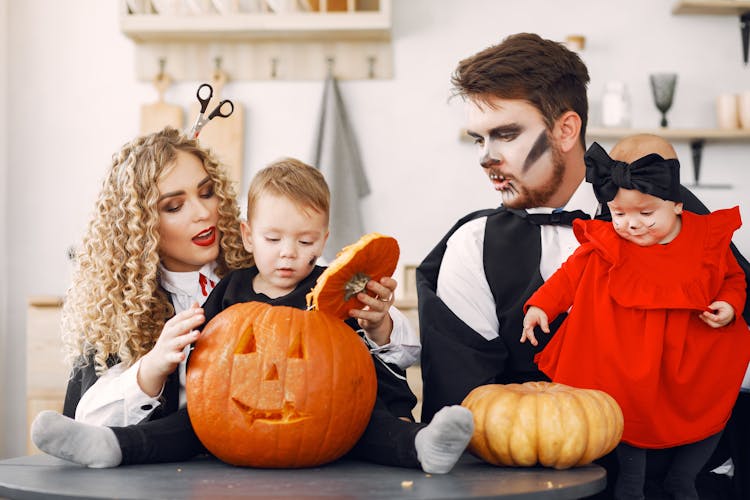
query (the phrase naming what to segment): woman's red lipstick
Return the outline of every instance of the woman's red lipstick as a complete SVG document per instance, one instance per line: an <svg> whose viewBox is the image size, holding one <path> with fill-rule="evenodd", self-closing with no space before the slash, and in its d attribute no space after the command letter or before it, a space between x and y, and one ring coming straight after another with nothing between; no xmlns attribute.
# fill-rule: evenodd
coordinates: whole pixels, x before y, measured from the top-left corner
<svg viewBox="0 0 750 500"><path fill-rule="evenodd" d="M192 241L196 244L200 246L210 246L214 244L216 240L216 230L214 226L213 226L201 232L192 238Z"/></svg>

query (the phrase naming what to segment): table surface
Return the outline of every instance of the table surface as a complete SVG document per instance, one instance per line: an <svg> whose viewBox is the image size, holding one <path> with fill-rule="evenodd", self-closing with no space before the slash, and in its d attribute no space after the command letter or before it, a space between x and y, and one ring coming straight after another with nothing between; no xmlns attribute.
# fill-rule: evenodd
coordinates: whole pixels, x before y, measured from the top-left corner
<svg viewBox="0 0 750 500"><path fill-rule="evenodd" d="M505 468L489 465L466 453L450 474L432 475L413 469L391 467L345 459L320 467L304 469L257 469L234 467L210 457L202 457L187 462L129 466L107 469L90 469L46 455L20 457L0 461L0 497L19 499L121 498L125 499L210 498L296 498L305 497L389 499L400 498L410 499L487 498L520 499L569 499L586 497L603 490L606 484L606 473L602 467L595 465L560 471L546 468Z"/></svg>

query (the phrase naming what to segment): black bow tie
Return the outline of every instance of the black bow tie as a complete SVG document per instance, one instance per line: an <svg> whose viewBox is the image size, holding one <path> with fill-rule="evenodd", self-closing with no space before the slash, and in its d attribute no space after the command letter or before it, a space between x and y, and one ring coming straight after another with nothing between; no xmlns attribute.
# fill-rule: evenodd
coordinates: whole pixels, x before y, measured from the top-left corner
<svg viewBox="0 0 750 500"><path fill-rule="evenodd" d="M538 225L557 225L572 226L573 221L577 219L582 219L587 220L591 218L588 214L581 210L576 210L574 211L558 211L547 214L527 214L526 216L529 220L531 222Z"/></svg>

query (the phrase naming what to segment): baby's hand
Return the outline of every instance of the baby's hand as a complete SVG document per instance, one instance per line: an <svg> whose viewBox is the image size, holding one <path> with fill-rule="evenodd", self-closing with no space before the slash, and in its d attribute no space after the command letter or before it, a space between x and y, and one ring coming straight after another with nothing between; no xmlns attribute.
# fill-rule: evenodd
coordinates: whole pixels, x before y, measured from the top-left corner
<svg viewBox="0 0 750 500"><path fill-rule="evenodd" d="M699 316L701 320L705 322L708 325L714 328L719 328L725 326L734 320L735 314L734 308L728 303L724 301L715 301L706 308L714 312L705 311L701 312Z"/></svg>
<svg viewBox="0 0 750 500"><path fill-rule="evenodd" d="M538 342L535 337L534 332L535 326L539 326L546 333L550 333L547 314L540 308L535 306L530 306L524 318L522 335L519 342L523 343L528 339L533 346L537 346Z"/></svg>
<svg viewBox="0 0 750 500"><path fill-rule="evenodd" d="M382 277L379 282L372 280L368 281L366 286L375 296L362 292L357 295L358 300L366 306L361 309L353 309L349 311L351 317L357 318L359 326L364 329L370 339L379 345L387 344L390 340L390 336L393 326L393 322L389 314L389 310L394 300L394 294L398 283L391 277Z"/></svg>

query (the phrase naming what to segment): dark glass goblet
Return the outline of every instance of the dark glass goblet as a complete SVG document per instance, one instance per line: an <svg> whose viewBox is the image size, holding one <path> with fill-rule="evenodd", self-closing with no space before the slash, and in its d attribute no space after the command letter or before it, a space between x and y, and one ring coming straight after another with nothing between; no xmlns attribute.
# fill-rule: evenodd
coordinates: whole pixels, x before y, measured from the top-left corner
<svg viewBox="0 0 750 500"><path fill-rule="evenodd" d="M677 74L671 73L650 74L650 81L655 105L662 115L661 122L661 127L667 127L668 123L666 116L667 111L672 107L673 100L677 79Z"/></svg>

